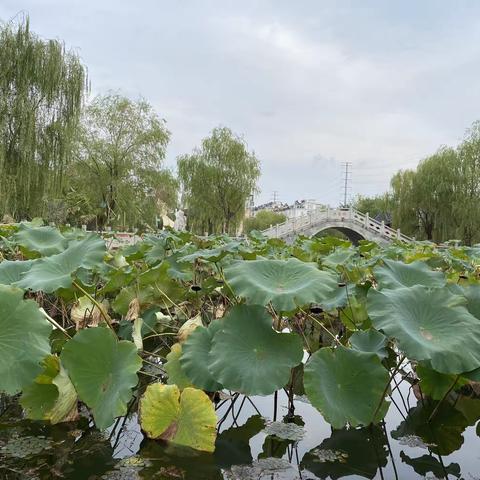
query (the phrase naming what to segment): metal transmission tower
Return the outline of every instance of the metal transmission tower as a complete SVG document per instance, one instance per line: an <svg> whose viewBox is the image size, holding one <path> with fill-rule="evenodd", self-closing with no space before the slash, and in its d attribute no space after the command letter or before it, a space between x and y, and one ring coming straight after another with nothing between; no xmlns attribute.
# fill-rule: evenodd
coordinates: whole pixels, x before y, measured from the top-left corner
<svg viewBox="0 0 480 480"><path fill-rule="evenodd" d="M351 171L352 163L350 162L345 162L341 164L344 169L344 176L343 181L344 179L343 190L343 207L347 207L347 196L349 188L348 184L351 179L350 174L351 176Z"/></svg>

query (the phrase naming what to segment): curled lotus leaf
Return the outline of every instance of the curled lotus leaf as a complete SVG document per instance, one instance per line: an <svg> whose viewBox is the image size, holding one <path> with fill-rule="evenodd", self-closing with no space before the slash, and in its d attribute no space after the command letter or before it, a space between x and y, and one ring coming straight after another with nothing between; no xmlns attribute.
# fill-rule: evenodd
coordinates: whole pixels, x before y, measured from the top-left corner
<svg viewBox="0 0 480 480"><path fill-rule="evenodd" d="M72 285L72 276L81 268L88 270L101 265L104 256L106 252L105 242L99 237L95 235L91 235L79 241L72 241L66 250L58 254L36 260L32 266L16 284L18 286L25 289L30 289L34 291L43 291L47 293L51 293L60 288L70 288Z"/></svg>
<svg viewBox="0 0 480 480"><path fill-rule="evenodd" d="M209 358L213 338L215 334L221 326L221 321L213 321L208 328L200 326L194 330L183 344L183 352L180 361L183 370L195 387L211 392L223 389L221 384L214 379L208 368L210 357Z"/></svg>
<svg viewBox="0 0 480 480"><path fill-rule="evenodd" d="M440 373L455 374L471 371L480 366L480 321L465 309L465 297L451 293L448 288L436 288L432 289L419 285L408 288L378 291L371 289L368 294L368 312L374 327L397 341L399 347L410 359L418 361L430 361L433 369Z"/></svg>
<svg viewBox="0 0 480 480"><path fill-rule="evenodd" d="M363 352L374 353L382 360L388 356L386 349L388 339L380 332L374 329L369 329L367 330L354 332L349 339L352 349Z"/></svg>
<svg viewBox="0 0 480 480"><path fill-rule="evenodd" d="M133 343L128 341L118 341L110 329L99 327L79 331L73 338L66 343L60 356L62 364L67 368L70 377L78 393L79 399L86 403L92 410L95 422L98 428L105 429L113 423L114 418L125 414L127 410L127 405L132 396L132 388L136 386L138 382L137 372L141 368L142 362Z"/></svg>
<svg viewBox="0 0 480 480"><path fill-rule="evenodd" d="M28 418L36 420L48 420L53 424L68 420L76 417L77 393L66 371L60 363L59 358L53 355L49 355L42 362L44 369L31 385L24 388L20 400L21 405L27 412Z"/></svg>
<svg viewBox="0 0 480 480"><path fill-rule="evenodd" d="M185 373L180 362L182 355L182 345L179 343L175 343L177 344L172 345L171 350L166 357L167 361L164 366L166 373L167 371L168 378L167 383L170 385L177 385L179 389L183 389L187 387L191 387L192 383Z"/></svg>
<svg viewBox="0 0 480 480"><path fill-rule="evenodd" d="M225 269L225 278L235 294L246 299L249 304L267 305L271 302L276 311L292 311L301 306L312 303L322 304L335 295L337 288L336 276L332 273L319 270L316 264L303 262L295 258L291 258L287 260L275 260L267 259L237 262Z"/></svg>
<svg viewBox="0 0 480 480"><path fill-rule="evenodd" d="M374 275L376 278L380 289L394 289L400 287L410 287L416 285L422 285L426 287L444 287L446 284L446 279L443 272L431 270L425 262L421 261L415 261L409 264L400 261L396 261L388 259L383 259L383 265L374 269Z"/></svg>
<svg viewBox="0 0 480 480"><path fill-rule="evenodd" d="M37 227L30 227L22 224L19 231L12 236L15 243L31 252L36 252L43 256L47 256L57 254L63 251L67 246L68 242L66 238L55 228L47 226Z"/></svg>
<svg viewBox="0 0 480 480"><path fill-rule="evenodd" d="M388 371L383 367L377 355L357 351L340 346L335 349L323 348L314 353L310 358L304 369L304 384L307 395L313 406L317 408L328 422L335 428L342 428L347 424L354 427L380 421L384 416L389 405L383 398L389 379Z"/></svg>
<svg viewBox="0 0 480 480"><path fill-rule="evenodd" d="M149 438L160 439L202 451L213 452L215 447L217 417L212 403L207 395L203 391L193 388L185 388L181 393L177 385L165 385L157 383L148 386L140 401L140 425Z"/></svg>
<svg viewBox="0 0 480 480"><path fill-rule="evenodd" d="M50 352L49 336L52 330L51 326L41 313L35 301L23 299L24 294L23 290L5 285L0 285L0 391L4 391L9 394L13 394L21 390L26 385L30 384L41 371L40 363Z"/></svg>
<svg viewBox="0 0 480 480"><path fill-rule="evenodd" d="M289 380L291 369L301 363L303 355L303 344L301 338L295 333L278 333L272 329L272 318L262 306L256 305L239 305L232 308L224 318L216 321L220 324L213 338L209 359L209 370L215 380L226 388L248 395L268 395L287 384Z"/></svg>

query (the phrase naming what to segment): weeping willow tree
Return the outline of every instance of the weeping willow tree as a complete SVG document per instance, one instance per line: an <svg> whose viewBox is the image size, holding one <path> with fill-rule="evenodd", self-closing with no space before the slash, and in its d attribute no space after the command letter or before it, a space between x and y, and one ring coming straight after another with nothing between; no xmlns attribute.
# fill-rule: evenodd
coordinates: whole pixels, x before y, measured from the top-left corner
<svg viewBox="0 0 480 480"><path fill-rule="evenodd" d="M86 70L75 53L67 51L61 42L54 40L43 40L30 31L28 17L17 23L9 23L0 27L0 213L9 214L18 219L42 215L47 200L61 196L65 171L79 119L87 86Z"/></svg>
<svg viewBox="0 0 480 480"><path fill-rule="evenodd" d="M246 201L257 188L257 184L260 174L260 164L254 153L248 151L245 141L226 127L218 127L213 130L211 135L203 140L200 148L195 149L192 154L182 156L177 159L178 173L183 190L183 201L188 210L188 216L189 228L198 233L223 233L236 234L245 216L245 209Z"/></svg>

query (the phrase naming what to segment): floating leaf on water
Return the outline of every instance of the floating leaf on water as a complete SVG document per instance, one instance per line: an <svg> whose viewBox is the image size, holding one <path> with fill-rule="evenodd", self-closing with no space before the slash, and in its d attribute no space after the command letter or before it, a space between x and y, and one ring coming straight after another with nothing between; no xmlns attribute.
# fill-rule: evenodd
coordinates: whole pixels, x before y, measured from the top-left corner
<svg viewBox="0 0 480 480"><path fill-rule="evenodd" d="M215 448L216 428L217 417L212 403L207 395L203 391L188 387L181 392L176 385L165 385L156 383L148 386L140 401L140 422L142 428L150 438L165 440L201 451L213 452Z"/></svg>
<svg viewBox="0 0 480 480"><path fill-rule="evenodd" d="M283 473L288 474L288 478L292 478L293 468L291 464L286 460L281 458L270 457L272 458L264 458L254 462L252 465L235 465L229 470L225 472L227 480L257 480L275 475L275 478Z"/></svg>
<svg viewBox="0 0 480 480"><path fill-rule="evenodd" d="M268 305L270 302L277 311L293 311L299 306L303 306L312 303L322 304L336 294L338 288L335 275L328 272L319 270L316 264L303 262L294 258L286 260L262 260L240 261L225 269L225 276L229 285L237 295L246 299L248 304Z"/></svg>
<svg viewBox="0 0 480 480"><path fill-rule="evenodd" d="M304 437L305 433L304 428L293 423L275 422L269 422L264 430L267 435L275 436L281 439L289 440L294 441L300 441Z"/></svg>
<svg viewBox="0 0 480 480"><path fill-rule="evenodd" d="M272 318L263 307L256 305L237 305L231 309L223 319L215 321L221 324L213 338L210 359L209 369L214 379L228 389L248 395L268 395L283 387L289 381L291 369L301 363L303 355L303 344L301 338L295 333L278 333L272 329Z"/></svg>
<svg viewBox="0 0 480 480"><path fill-rule="evenodd" d="M330 462L335 462L346 463L348 457L348 453L343 452L339 450L323 449L317 448L313 450L312 449L311 454L315 457L312 461L317 461L321 463Z"/></svg>
<svg viewBox="0 0 480 480"><path fill-rule="evenodd" d="M9 438L5 446L1 447L0 450L4 455L12 457L24 458L36 455L52 447L53 443L51 440L43 436L25 436L13 436Z"/></svg>
<svg viewBox="0 0 480 480"><path fill-rule="evenodd" d="M419 437L415 435L407 435L399 437L398 436L397 441L402 445L404 445L413 448L420 448L427 449L431 447L435 447L437 446L433 443L426 443Z"/></svg>

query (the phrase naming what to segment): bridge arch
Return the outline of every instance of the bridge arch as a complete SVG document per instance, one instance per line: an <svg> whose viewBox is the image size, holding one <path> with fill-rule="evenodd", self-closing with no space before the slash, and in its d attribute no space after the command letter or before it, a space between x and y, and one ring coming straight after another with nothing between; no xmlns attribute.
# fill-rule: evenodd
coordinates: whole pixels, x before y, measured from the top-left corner
<svg viewBox="0 0 480 480"><path fill-rule="evenodd" d="M358 245L360 240L366 240L365 236L361 232L356 229L350 227L342 226L323 226L315 233L313 233L313 236L317 237L322 235L322 233L328 230L333 230L342 233L348 240L352 242L353 245Z"/></svg>

